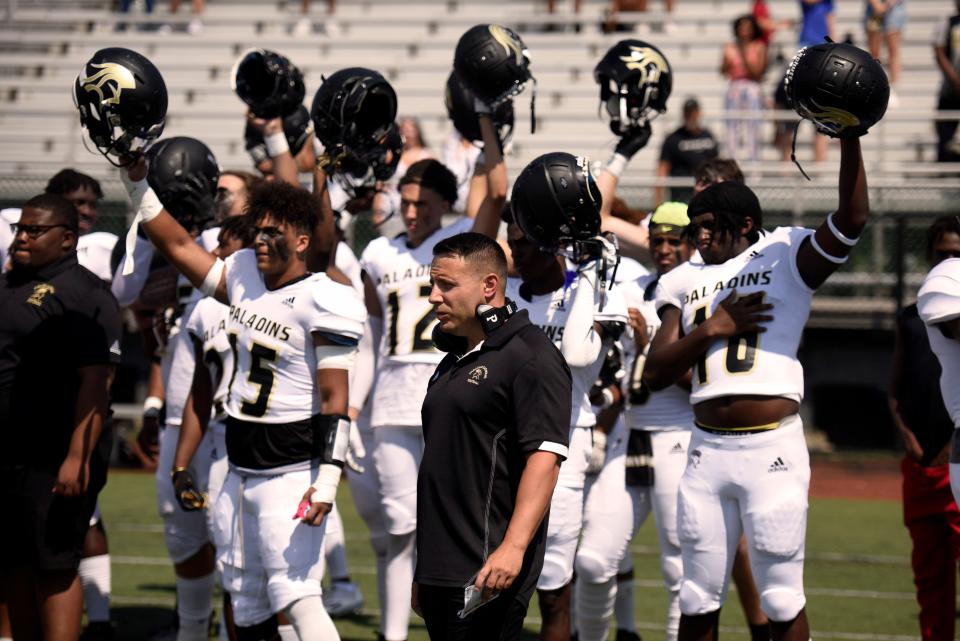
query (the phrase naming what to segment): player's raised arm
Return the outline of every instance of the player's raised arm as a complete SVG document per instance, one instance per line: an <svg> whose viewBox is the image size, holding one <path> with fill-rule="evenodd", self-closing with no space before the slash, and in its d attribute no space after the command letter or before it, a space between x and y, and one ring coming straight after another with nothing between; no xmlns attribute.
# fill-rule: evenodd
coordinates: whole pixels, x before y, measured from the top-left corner
<svg viewBox="0 0 960 641"><path fill-rule="evenodd" d="M502 142L497 137L489 107L477 99L476 107L480 129L483 137L484 145L482 170L485 176L485 194L477 210L472 230L495 239L500 225L500 214L507 197L507 171L502 149Z"/></svg>
<svg viewBox="0 0 960 641"><path fill-rule="evenodd" d="M185 226L201 228L213 211L218 171L216 161L207 147L198 141L188 138L171 138L163 141L154 147L148 156L149 173L145 173L143 164L139 164L121 174L144 230L156 248L196 287L206 294L215 296L221 302L227 302L224 263L202 248ZM158 195L153 186L161 191Z"/></svg>
<svg viewBox="0 0 960 641"><path fill-rule="evenodd" d="M815 289L846 261L850 252L857 242L869 216L869 203L866 178L859 140L884 115L889 97L889 81L881 65L866 52L852 45L826 43L803 48L790 63L786 79L788 98L800 116L812 121L821 134L840 139L841 153L838 206L809 239L805 239L797 254L797 264L800 275L808 286ZM828 87L821 71L829 58L832 68L843 69L830 77Z"/></svg>

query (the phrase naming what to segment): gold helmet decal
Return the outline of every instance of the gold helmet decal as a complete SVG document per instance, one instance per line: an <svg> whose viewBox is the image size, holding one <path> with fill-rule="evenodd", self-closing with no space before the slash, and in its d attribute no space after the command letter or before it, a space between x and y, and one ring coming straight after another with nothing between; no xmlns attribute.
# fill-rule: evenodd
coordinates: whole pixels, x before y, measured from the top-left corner
<svg viewBox="0 0 960 641"><path fill-rule="evenodd" d="M811 99L810 103L821 111L814 111L808 108L809 116L820 124L828 126L833 132L838 134L848 127L855 127L860 125L860 120L853 114L845 110L834 107L825 107L818 104L815 100Z"/></svg>
<svg viewBox="0 0 960 641"><path fill-rule="evenodd" d="M669 68L668 64L662 55L657 51L650 47L644 47L630 46L631 53L626 56L620 56L620 60L624 63L626 68L630 70L639 70L641 73L641 84L647 83L655 84L659 81L661 74L666 73Z"/></svg>
<svg viewBox="0 0 960 641"><path fill-rule="evenodd" d="M507 29L499 25L491 24L488 28L493 38L504 47L505 52L509 55L512 50L517 65L523 65L524 54L519 43Z"/></svg>
<svg viewBox="0 0 960 641"><path fill-rule="evenodd" d="M104 63L102 64L91 64L90 66L101 70L90 76L81 79L80 83L84 90L95 92L99 95L101 105L114 104L119 104L123 89L134 89L136 85L135 77L129 69L117 63ZM108 97L104 92L106 88L113 94Z"/></svg>

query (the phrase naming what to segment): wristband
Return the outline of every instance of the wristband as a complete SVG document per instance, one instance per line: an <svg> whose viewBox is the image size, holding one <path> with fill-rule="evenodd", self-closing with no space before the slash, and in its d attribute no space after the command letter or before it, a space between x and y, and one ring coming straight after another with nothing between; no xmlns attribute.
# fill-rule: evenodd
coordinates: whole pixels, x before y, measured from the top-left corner
<svg viewBox="0 0 960 641"><path fill-rule="evenodd" d="M355 362L358 349L356 345L320 345L314 347L316 358L316 369L339 369L350 370Z"/></svg>
<svg viewBox="0 0 960 641"><path fill-rule="evenodd" d="M613 406L615 399L614 395L611 389L607 388L604 388L601 393L602 399L603 399L600 405L600 409L607 409Z"/></svg>
<svg viewBox="0 0 960 641"><path fill-rule="evenodd" d="M836 239L848 247L852 247L856 245L859 239L860 238L851 238L842 233L834 224L833 219L835 212L831 212L826 219L827 225L830 231Z"/></svg>
<svg viewBox="0 0 960 641"><path fill-rule="evenodd" d="M310 496L311 503L334 503L341 474L341 468L335 465L327 464L323 464L319 467L317 479L311 486L315 491Z"/></svg>
<svg viewBox="0 0 960 641"><path fill-rule="evenodd" d="M615 177L619 178L629 162L629 158L620 153L615 152L608 161L606 166L605 171Z"/></svg>
<svg viewBox="0 0 960 641"><path fill-rule="evenodd" d="M143 407L143 411L146 412L152 410L158 411L162 408L164 404L164 400L158 397L154 396L149 396L144 400Z"/></svg>
<svg viewBox="0 0 960 641"><path fill-rule="evenodd" d="M171 473L171 477L172 477L179 473L188 471L188 468L184 467L176 466L172 468Z"/></svg>
<svg viewBox="0 0 960 641"><path fill-rule="evenodd" d="M225 269L225 262L218 257L206 275L203 281L198 289L206 296L214 297Z"/></svg>
<svg viewBox="0 0 960 641"><path fill-rule="evenodd" d="M314 155L318 157L324 154L325 148L323 144L315 134L313 141L313 145Z"/></svg>
<svg viewBox="0 0 960 641"><path fill-rule="evenodd" d="M810 241L813 248L824 258L833 264L840 265L846 262L849 256L837 257L827 253L820 245L817 241L813 233L810 237Z"/></svg>
<svg viewBox="0 0 960 641"><path fill-rule="evenodd" d="M264 140L268 155L272 158L276 157L290 151L289 144L283 131L280 131L264 136Z"/></svg>

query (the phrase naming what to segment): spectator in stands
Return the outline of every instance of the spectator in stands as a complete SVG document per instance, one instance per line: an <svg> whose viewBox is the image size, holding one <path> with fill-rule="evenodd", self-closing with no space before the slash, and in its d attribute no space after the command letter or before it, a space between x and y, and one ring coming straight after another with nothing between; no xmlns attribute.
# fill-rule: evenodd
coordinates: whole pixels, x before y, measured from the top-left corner
<svg viewBox="0 0 960 641"><path fill-rule="evenodd" d="M894 422L904 442L906 454L902 462L904 522L913 541L912 564L920 611L919 616L922 641L953 641L956 615L955 601L957 572L960 555L960 513L952 495L949 476L950 442L955 427L944 405L939 382L942 369L930 346L926 330L915 303L903 309L898 318L891 383L888 399ZM936 220L927 232L927 257L931 268L947 258L960 257L960 221L954 216L946 216Z"/></svg>
<svg viewBox="0 0 960 641"><path fill-rule="evenodd" d="M692 177L696 169L704 162L718 156L718 144L712 133L701 125L701 109L697 100L691 97L684 102L683 109L684 124L668 136L663 143L656 173L658 177ZM671 187L665 200L663 186L657 185L654 194L654 208L666 200L686 202L693 196L693 190L688 187Z"/></svg>
<svg viewBox="0 0 960 641"><path fill-rule="evenodd" d="M246 207L247 199L251 191L262 179L249 172L238 170L226 170L221 173L218 180L216 202L216 217L218 221L226 217L235 216L243 214Z"/></svg>
<svg viewBox="0 0 960 641"><path fill-rule="evenodd" d="M610 5L606 13L606 20L604 24L604 32L609 33L617 31L636 31L640 33L647 32L646 24L637 24L636 28L632 25L625 25L618 22L617 18L621 12L647 12L648 0L611 0ZM671 19L674 7L674 0L664 0L664 4L667 15L667 19L663 26L663 32L672 33L676 31L676 27Z"/></svg>
<svg viewBox="0 0 960 641"><path fill-rule="evenodd" d="M960 0L956 0L956 13L942 22L939 27L933 44L936 61L943 75L943 80L937 106L938 110L960 110L960 44ZM938 142L938 162L960 162L960 140L957 136L959 120L938 120L935 124Z"/></svg>
<svg viewBox="0 0 960 641"><path fill-rule="evenodd" d="M833 39L835 19L834 12L834 0L799 0L802 13L801 29L799 36L799 48L823 43L826 37Z"/></svg>
<svg viewBox="0 0 960 641"><path fill-rule="evenodd" d="M546 0L547 8L547 12L551 15L555 14L556 6L556 0ZM573 10L575 15L579 16L582 4L582 0L572 0ZM553 23L549 23L545 26L547 31L551 31L562 30L559 25ZM575 22L573 25L575 32L579 33L582 27L580 22Z"/></svg>
<svg viewBox="0 0 960 641"><path fill-rule="evenodd" d="M802 12L801 30L799 36L799 48L823 43L827 37L834 39L835 26L834 5L834 0L799 0ZM814 138L814 156L815 162L822 162L826 160L828 139L817 132Z"/></svg>
<svg viewBox="0 0 960 641"><path fill-rule="evenodd" d="M205 0L191 0L192 13L192 17L187 27L187 31L190 35L197 36L202 34L203 28L201 17L205 8ZM182 0L170 0L170 14L175 15L178 11Z"/></svg>
<svg viewBox="0 0 960 641"><path fill-rule="evenodd" d="M778 45L776 48L776 56L770 56L770 47L773 43L773 38L776 31L783 29L789 29L794 27L794 21L786 19L781 20L777 20L773 18L766 0L754 0L751 13L759 25L762 33L761 38L768 48L768 58L773 57L777 65L782 65L787 61L782 46Z"/></svg>
<svg viewBox="0 0 960 641"><path fill-rule="evenodd" d="M309 16L311 0L301 0L301 17L295 24L292 30L292 35L299 37L303 37L312 34L313 30L313 23ZM334 22L328 20L324 23L323 30L328 35L337 35L339 28ZM326 0L327 8L327 16L333 16L336 6L336 0Z"/></svg>
<svg viewBox="0 0 960 641"><path fill-rule="evenodd" d="M727 154L740 160L756 161L760 158L758 142L761 123L759 116L763 106L761 82L767 66L767 47L763 40L760 27L753 15L742 15L733 22L734 42L725 44L720 72L729 80L724 106L727 111L754 112L756 117L746 117L742 114L727 117L726 130Z"/></svg>
<svg viewBox="0 0 960 641"><path fill-rule="evenodd" d="M888 70L891 86L889 107L897 107L898 101L894 90L899 80L901 64L901 46L902 34L907 21L906 0L866 0L865 21L865 27L870 54L875 58L879 60L881 51L881 41L885 40L888 53Z"/></svg>

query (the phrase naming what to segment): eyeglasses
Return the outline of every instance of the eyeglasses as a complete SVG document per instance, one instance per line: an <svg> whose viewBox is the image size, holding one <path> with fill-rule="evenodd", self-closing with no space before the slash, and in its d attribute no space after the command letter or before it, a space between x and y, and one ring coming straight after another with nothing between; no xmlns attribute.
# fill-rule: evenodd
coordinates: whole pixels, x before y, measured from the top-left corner
<svg viewBox="0 0 960 641"><path fill-rule="evenodd" d="M16 223L10 224L10 228L15 237L24 232L30 239L36 239L43 235L52 229L61 227L69 230L69 226L64 224L44 225L27 225Z"/></svg>

